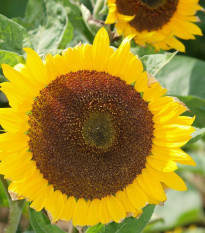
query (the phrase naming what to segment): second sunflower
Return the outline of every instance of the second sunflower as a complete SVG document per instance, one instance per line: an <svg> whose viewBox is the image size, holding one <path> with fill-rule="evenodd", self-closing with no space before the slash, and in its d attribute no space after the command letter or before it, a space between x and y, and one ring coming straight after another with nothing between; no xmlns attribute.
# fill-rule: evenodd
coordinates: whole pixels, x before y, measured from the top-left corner
<svg viewBox="0 0 205 233"><path fill-rule="evenodd" d="M185 51L185 47L176 37L186 40L191 39L195 39L195 35L202 35L200 28L194 23L200 20L195 15L198 10L203 10L203 8L198 4L199 0L108 0L109 13L106 22L107 24L111 24L116 22L116 27L119 34L124 34L125 36L133 34L135 35L134 39L137 44L144 46L147 44L153 45L157 50L160 49L166 50L173 49L183 52Z"/></svg>

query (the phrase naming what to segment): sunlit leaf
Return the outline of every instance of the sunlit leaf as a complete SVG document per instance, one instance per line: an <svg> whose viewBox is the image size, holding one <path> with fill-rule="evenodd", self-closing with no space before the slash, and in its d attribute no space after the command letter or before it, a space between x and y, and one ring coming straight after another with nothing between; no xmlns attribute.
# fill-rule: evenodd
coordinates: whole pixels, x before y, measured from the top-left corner
<svg viewBox="0 0 205 233"><path fill-rule="evenodd" d="M142 57L146 55L158 54L162 54L165 52L161 50L160 51L156 51L156 50L153 46L149 45L145 46L147 47L142 47L138 45L132 40L131 43L131 49L130 49L132 53L138 56L138 57Z"/></svg>
<svg viewBox="0 0 205 233"><path fill-rule="evenodd" d="M192 224L201 221L203 218L202 201L200 195L197 190L192 187L193 186L188 186L188 191L184 192L180 192L172 190L168 190L167 193L167 200L164 205L165 206L156 206L155 214L156 214L164 220L164 222L158 222L151 227L148 227L146 232L148 233L155 232L163 232L169 229L172 229L179 226L183 226L188 224Z"/></svg>
<svg viewBox="0 0 205 233"><path fill-rule="evenodd" d="M196 142L205 136L205 128L196 128L196 131L192 133L192 139L190 140L189 141L185 146L185 147L190 145Z"/></svg>
<svg viewBox="0 0 205 233"><path fill-rule="evenodd" d="M183 172L184 171L189 172L193 174L196 174L201 175L205 177L205 149L203 149L203 148L199 143L200 147L199 151L188 151L189 155L192 156L192 157L196 163L196 166L180 165L180 164L178 165L179 169L179 171ZM204 144L202 141L201 144Z"/></svg>
<svg viewBox="0 0 205 233"><path fill-rule="evenodd" d="M105 225L102 224L98 224L94 226L89 228L88 229L86 232L87 233L104 233L105 231Z"/></svg>
<svg viewBox="0 0 205 233"><path fill-rule="evenodd" d="M8 65L13 66L19 63L25 63L25 59L23 58L24 57L14 52L7 51L3 50L0 50L0 64L4 63L6 64L10 64Z"/></svg>
<svg viewBox="0 0 205 233"><path fill-rule="evenodd" d="M35 51L40 54L53 50L57 49L61 41L67 26L67 17L65 9L59 4L57 3L53 0L45 0L46 14L45 20L42 23L38 25L38 27L31 31L30 32ZM36 24L36 21L33 22Z"/></svg>
<svg viewBox="0 0 205 233"><path fill-rule="evenodd" d="M205 127L205 99L200 98L196 96L176 96L191 110L187 112L186 111L185 115L192 116L196 115L196 118L193 124L195 126L201 128Z"/></svg>
<svg viewBox="0 0 205 233"><path fill-rule="evenodd" d="M175 56L175 58L168 64L157 74L157 78L164 87L168 89L169 93L172 95L177 95L184 96L189 95L196 96L201 98L205 98L205 93L204 89L205 85L205 61L203 61L193 58L182 56Z"/></svg>
<svg viewBox="0 0 205 233"><path fill-rule="evenodd" d="M174 53L155 54L150 55L146 55L140 58L144 66L144 69L150 74L154 76L167 64L172 60L177 53L178 52L174 52Z"/></svg>
<svg viewBox="0 0 205 233"><path fill-rule="evenodd" d="M26 7L25 16L23 19L24 25L28 30L32 30L38 27L46 21L46 8L45 1L43 0L29 0Z"/></svg>
<svg viewBox="0 0 205 233"><path fill-rule="evenodd" d="M32 47L32 46L29 35L24 27L9 19L2 15L0 15L0 49L2 50L6 50L8 51L17 53L22 54L23 52L22 48L25 47Z"/></svg>
<svg viewBox="0 0 205 233"><path fill-rule="evenodd" d="M67 48L69 46L67 46L70 41L72 41L73 37L73 30L74 30L72 25L69 20L68 20L66 29L64 33L63 37L60 43L58 48L63 49Z"/></svg>

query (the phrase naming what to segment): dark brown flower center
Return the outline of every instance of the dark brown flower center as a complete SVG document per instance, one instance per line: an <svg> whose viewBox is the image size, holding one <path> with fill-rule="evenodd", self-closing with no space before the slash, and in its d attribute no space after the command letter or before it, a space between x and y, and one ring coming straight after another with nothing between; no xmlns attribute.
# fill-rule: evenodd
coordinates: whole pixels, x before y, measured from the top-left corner
<svg viewBox="0 0 205 233"><path fill-rule="evenodd" d="M131 26L133 26L136 30L140 32L145 30L150 31L158 30L162 28L163 26L169 22L175 12L176 12L178 3L179 0L116 0L116 1L118 12L124 15L135 15L135 18L131 21L129 22Z"/></svg>
<svg viewBox="0 0 205 233"><path fill-rule="evenodd" d="M167 1L168 0L138 0L140 1L151 8L157 8L164 5Z"/></svg>
<svg viewBox="0 0 205 233"><path fill-rule="evenodd" d="M84 71L72 72L57 78L40 92L39 96L35 99L29 119L30 128L28 134L30 138L29 143L30 149L37 166L45 178L57 189L69 196L88 199L101 198L105 196L113 194L131 184L137 175L140 174L146 163L146 158L150 153L152 145L153 129L152 113L148 109L148 103L143 100L140 94L132 86L128 85L118 77L115 77L103 72L83 70Z"/></svg>

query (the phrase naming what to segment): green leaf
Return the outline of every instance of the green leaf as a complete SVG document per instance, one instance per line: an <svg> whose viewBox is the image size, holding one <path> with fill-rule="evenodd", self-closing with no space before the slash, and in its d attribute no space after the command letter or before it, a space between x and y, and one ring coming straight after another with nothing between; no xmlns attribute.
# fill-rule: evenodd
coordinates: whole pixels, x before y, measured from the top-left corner
<svg viewBox="0 0 205 233"><path fill-rule="evenodd" d="M199 151L193 151L195 152L189 151L188 152L188 153L194 160L196 162L196 166L191 166L178 164L179 171L182 172L190 172L192 174L197 174L205 177L205 155L204 157L205 152L204 143L202 140L202 142L198 141L201 143L199 144L200 147ZM203 145L200 145L200 144L204 144Z"/></svg>
<svg viewBox="0 0 205 233"><path fill-rule="evenodd" d="M67 25L67 21L68 21L66 12L64 8L53 0L29 0L27 8L25 15L24 22L28 29L31 36L33 45L36 52L41 55L57 49L62 39L66 29ZM36 3L40 7L38 8L36 7Z"/></svg>
<svg viewBox="0 0 205 233"><path fill-rule="evenodd" d="M66 29L64 33L63 37L58 48L60 49L64 49L67 48L67 44L71 41L72 41L73 37L73 30L74 30L72 25L69 20L68 20Z"/></svg>
<svg viewBox="0 0 205 233"><path fill-rule="evenodd" d="M3 50L0 50L0 64L5 63L11 65L9 66L13 66L19 63L25 63L25 59L23 58L24 57L14 52L7 51Z"/></svg>
<svg viewBox="0 0 205 233"><path fill-rule="evenodd" d="M196 142L205 136L205 128L196 128L196 131L192 133L192 139L190 140L189 141L184 147L188 146Z"/></svg>
<svg viewBox="0 0 205 233"><path fill-rule="evenodd" d="M94 226L89 228L88 229L86 232L87 233L104 233L105 231L105 225L102 224L98 224Z"/></svg>
<svg viewBox="0 0 205 233"><path fill-rule="evenodd" d="M136 55L141 58L142 57L146 55L159 54L163 54L164 52L163 50L157 51L156 50L153 46L148 44L146 47L142 47L138 45L133 41L135 40L132 40L131 43L131 49L130 49L132 53Z"/></svg>
<svg viewBox="0 0 205 233"><path fill-rule="evenodd" d="M86 6L92 13L93 9L93 8L95 4L95 0L79 0L80 4L82 4Z"/></svg>
<svg viewBox="0 0 205 233"><path fill-rule="evenodd" d="M144 66L144 69L150 74L154 76L167 64L172 60L177 53L177 51L173 53L156 54L148 55L146 55L140 58Z"/></svg>
<svg viewBox="0 0 205 233"><path fill-rule="evenodd" d="M23 23L25 27L29 30L32 30L38 27L46 21L46 8L45 1L41 0L29 0L26 7L25 16L23 19Z"/></svg>
<svg viewBox="0 0 205 233"><path fill-rule="evenodd" d="M190 112L186 112L185 115L192 116L196 115L196 118L193 124L195 126L199 128L201 128L205 127L205 99L200 98L195 96L177 96L190 110Z"/></svg>
<svg viewBox="0 0 205 233"><path fill-rule="evenodd" d="M108 15L108 7L106 3L100 11L99 12L100 17L102 15L103 16L104 15Z"/></svg>
<svg viewBox="0 0 205 233"><path fill-rule="evenodd" d="M47 218L40 212L37 212L31 208L29 210L30 220L32 227L35 233L65 233L64 231L59 228L55 225L51 225L51 224Z"/></svg>
<svg viewBox="0 0 205 233"><path fill-rule="evenodd" d="M11 19L26 28L28 32L29 31L34 30L46 21L46 8L44 0L28 0L28 2L26 6L25 14L24 18L16 17Z"/></svg>
<svg viewBox="0 0 205 233"><path fill-rule="evenodd" d="M159 217L163 218L164 222L158 222L152 226L149 226L143 231L148 233L155 232L163 232L167 230L172 229L176 227L182 226L199 222L203 219L203 211L202 206L203 206L200 194L199 193L195 188L189 185L188 186L188 191L184 192L180 192L173 190L168 190L167 193L167 200L164 205L165 206L156 206L155 213Z"/></svg>
<svg viewBox="0 0 205 233"><path fill-rule="evenodd" d="M105 226L105 228L104 229L102 224L95 225L97 226L91 227L89 228L86 233L128 233L140 233L145 228L149 221L153 213L155 206L156 205L147 205L143 210L143 214L141 215L139 219L137 219L133 217L129 217L123 220L123 222L118 224L118 223L113 222Z"/></svg>
<svg viewBox="0 0 205 233"><path fill-rule="evenodd" d="M161 82L162 86L166 87L171 95L177 95L184 96L189 95L196 96L201 98L205 98L205 93L204 89L205 85L205 61L203 61L193 58L182 56L175 56L173 60L162 69L157 75L157 79Z"/></svg>
<svg viewBox="0 0 205 233"><path fill-rule="evenodd" d="M102 18L100 14L100 13L103 9L105 5L106 6L107 5L107 1L105 0L96 0L96 3L94 7L93 14L95 18L100 19Z"/></svg>
<svg viewBox="0 0 205 233"><path fill-rule="evenodd" d="M21 54L23 53L22 48L25 47L32 47L32 46L29 35L28 34L24 27L9 19L2 15L0 15L0 46L1 50L5 50L16 53Z"/></svg>
<svg viewBox="0 0 205 233"><path fill-rule="evenodd" d="M25 200L20 200L16 201L10 201L10 207L9 218L9 222L4 232L5 233L10 233L17 232L17 227L18 229L19 222L21 218L22 212L25 202Z"/></svg>
<svg viewBox="0 0 205 233"><path fill-rule="evenodd" d="M31 227L31 223L28 224L30 225L28 225L26 230L24 230L26 231L22 233L35 233L33 230L32 225ZM29 210L29 203L28 205L28 212Z"/></svg>
<svg viewBox="0 0 205 233"><path fill-rule="evenodd" d="M94 19L90 11L82 4L80 6L80 11L81 9L83 19L87 27L93 35L94 36L95 36L98 30L103 26L104 26L102 21L101 21Z"/></svg>
<svg viewBox="0 0 205 233"><path fill-rule="evenodd" d="M143 214L139 217L141 218L137 219L133 217L126 218L122 223L118 224L114 222L111 223L107 225L105 229L105 233L141 233L148 223L150 219L151 218L155 208L155 205L147 205L143 210Z"/></svg>
<svg viewBox="0 0 205 233"><path fill-rule="evenodd" d="M80 42L85 43L92 43L94 37L89 30L86 25L83 19L82 14L80 9L80 5L78 3L74 3L68 0L58 0L59 3L63 4L66 10L68 18L73 27L74 31L73 32L73 39L69 44L68 42L67 47L70 46L72 46L71 47L76 45Z"/></svg>

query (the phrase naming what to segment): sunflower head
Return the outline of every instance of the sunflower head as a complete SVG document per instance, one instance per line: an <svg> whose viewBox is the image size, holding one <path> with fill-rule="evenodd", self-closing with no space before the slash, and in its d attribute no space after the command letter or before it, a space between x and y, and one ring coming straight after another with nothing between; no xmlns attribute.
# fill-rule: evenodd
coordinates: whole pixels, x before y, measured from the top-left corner
<svg viewBox="0 0 205 233"><path fill-rule="evenodd" d="M53 56L47 55L44 62L32 49L26 48L27 60L25 65L19 64L12 68L6 64L2 65L4 73L10 82L6 82L1 85L2 91L7 95L11 108L0 109L0 121L6 132L0 135L1 158L0 171L6 178L11 180L10 191L15 193L21 198L25 198L31 202L31 206L37 210L44 208L52 215L54 221L60 219L68 221L72 219L74 225L93 225L100 223L119 222L127 216L133 215L138 217L142 212L142 208L148 204L159 204L165 201L166 197L162 183L177 190L185 190L186 186L180 177L173 172L177 169L176 161L185 164L194 165L193 160L179 148L190 139L190 135L194 130L191 125L194 119L179 115L188 109L173 98L165 96L166 91L156 80L148 78L140 60L130 52L130 38L126 38L115 52L110 46L107 32L102 28L96 35L93 45L84 44L66 50L60 55ZM156 6L157 1L153 1L152 5ZM147 0L141 2L146 5Z"/></svg>
<svg viewBox="0 0 205 233"><path fill-rule="evenodd" d="M142 45L150 44L157 49L161 49L168 50L173 48L174 49L184 52L185 50L184 46L176 37L187 40L188 39L195 39L195 35L202 35L200 28L193 23L198 21L198 19L195 15L195 11L204 9L198 5L198 0L194 1L188 0L187 1L181 0L115 0L108 0L109 13L107 18L106 23L110 24L116 22L116 26L118 33L126 35L135 34L134 40L137 44Z"/></svg>

